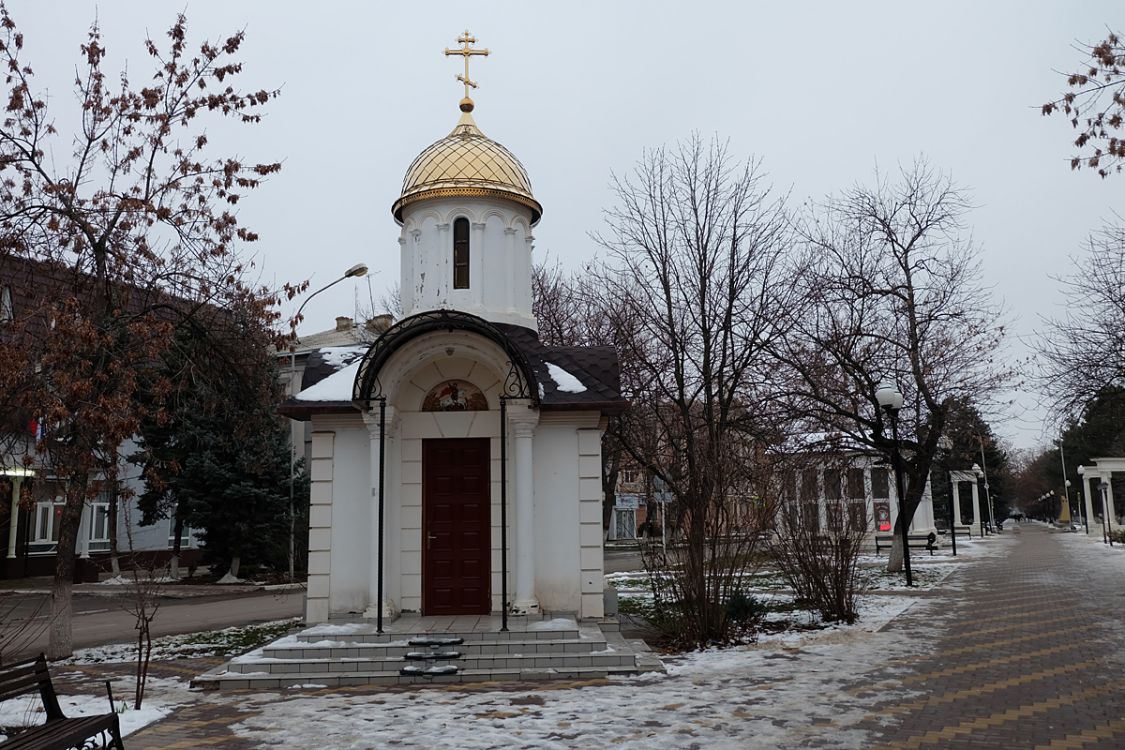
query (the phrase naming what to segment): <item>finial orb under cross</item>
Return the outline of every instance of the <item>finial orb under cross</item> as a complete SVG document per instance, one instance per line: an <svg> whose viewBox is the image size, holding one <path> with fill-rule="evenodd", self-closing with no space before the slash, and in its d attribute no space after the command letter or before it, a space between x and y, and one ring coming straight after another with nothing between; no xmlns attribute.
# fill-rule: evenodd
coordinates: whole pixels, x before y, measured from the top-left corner
<svg viewBox="0 0 1125 750"><path fill-rule="evenodd" d="M478 40L467 30L456 41L463 46L456 49L445 48L443 53L447 56L462 55L464 60L464 73L456 75L456 79L464 84L464 96L459 104L460 110L467 113L472 111L474 106L473 100L469 96L470 88L477 88L479 84L469 78L469 61L471 56L488 56L490 53L489 49L476 49L471 46Z"/></svg>

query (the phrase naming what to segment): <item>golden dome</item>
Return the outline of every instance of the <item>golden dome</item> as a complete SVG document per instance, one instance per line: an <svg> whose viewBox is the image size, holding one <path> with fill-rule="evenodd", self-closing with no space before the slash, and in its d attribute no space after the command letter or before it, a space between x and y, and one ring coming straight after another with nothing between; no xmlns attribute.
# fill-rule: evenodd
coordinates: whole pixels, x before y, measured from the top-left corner
<svg viewBox="0 0 1125 750"><path fill-rule="evenodd" d="M457 125L448 136L434 143L420 153L407 170L401 194L391 208L397 222L402 223L402 210L408 205L425 199L455 196L492 198L503 198L531 209L533 226L540 219L543 209L533 196L528 175L516 157L502 145L486 137L477 127L472 117L471 99L469 105L461 104L463 113Z"/></svg>

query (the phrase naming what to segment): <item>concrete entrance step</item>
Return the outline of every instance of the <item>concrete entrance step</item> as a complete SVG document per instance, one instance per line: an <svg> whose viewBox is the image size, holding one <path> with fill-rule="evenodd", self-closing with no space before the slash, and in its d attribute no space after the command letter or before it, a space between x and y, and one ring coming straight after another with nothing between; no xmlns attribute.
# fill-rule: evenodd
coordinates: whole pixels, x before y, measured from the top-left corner
<svg viewBox="0 0 1125 750"><path fill-rule="evenodd" d="M392 685L505 680L579 679L662 670L663 666L643 642L626 640L615 626L558 617L545 620L527 620L505 632L494 632L492 618L481 618L463 629L454 627L462 622L432 618L402 618L379 634L371 622L334 623L314 626L239 657L195 679L192 685L208 689L275 688L302 685ZM457 669L456 674L433 674L442 668Z"/></svg>
<svg viewBox="0 0 1125 750"><path fill-rule="evenodd" d="M583 629L573 622L570 627L515 629L507 631L491 630L456 630L432 632L415 632L386 629L381 634L376 632L374 628L350 629L344 626L320 626L311 628L297 635L298 640L311 643L328 640L346 641L360 643L388 643L425 638L452 640L459 639L466 643L481 641L576 639L580 637Z"/></svg>
<svg viewBox="0 0 1125 750"><path fill-rule="evenodd" d="M314 642L290 641L284 640L261 649L261 656L278 659L369 659L393 657L400 658L411 652L428 650L426 646L411 646L408 640L385 642L322 641ZM606 650L606 639L599 633L596 637L549 639L476 640L438 649L457 651L464 655L524 653L584 653Z"/></svg>
<svg viewBox="0 0 1125 750"><path fill-rule="evenodd" d="M382 686L480 682L491 681L539 681L559 679L579 680L604 678L616 674L622 675L637 673L636 667L599 667L574 667L559 669L545 668L511 669L507 668L464 670L452 675L441 675L429 677L402 675L396 671L344 672L311 672L295 674L258 672L244 673L217 671L206 673L192 681L192 687L226 690L245 689L274 689L298 686L315 687L336 687L362 685L378 685Z"/></svg>
<svg viewBox="0 0 1125 750"><path fill-rule="evenodd" d="M635 667L635 654L604 651L595 653L577 654L573 653L505 654L479 654L460 657L428 660L420 664L444 665L449 664L460 666L463 670L526 669L553 669L598 667L615 668ZM231 661L226 668L233 673L303 674L313 672L317 673L397 671L411 662L399 657L390 657L383 659L315 659L281 660L262 658Z"/></svg>

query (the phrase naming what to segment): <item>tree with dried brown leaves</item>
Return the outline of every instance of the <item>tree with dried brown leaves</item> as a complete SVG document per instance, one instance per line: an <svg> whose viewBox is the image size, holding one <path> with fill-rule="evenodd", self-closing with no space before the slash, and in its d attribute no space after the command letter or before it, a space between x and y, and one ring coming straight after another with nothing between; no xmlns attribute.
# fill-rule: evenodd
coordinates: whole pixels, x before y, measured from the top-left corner
<svg viewBox="0 0 1125 750"><path fill-rule="evenodd" d="M96 23L81 48L81 63L74 84L82 108L72 131L62 134L53 121L46 97L37 91L32 69L22 58L23 38L7 8L0 4L0 55L5 67L6 107L0 130L0 257L15 304L14 313L0 336L0 383L7 412L35 417L46 428L31 446L21 435L8 434L7 459L35 466L58 479L65 499L53 587L49 657L64 657L71 652L70 598L76 537L82 506L105 483L104 468L118 463L117 448L137 430L142 418L162 411L161 396L175 390L172 381L144 389L139 385L157 370L176 329L209 318L208 326L222 324L221 309L236 306L250 311L263 327L276 322L276 295L244 281L248 271L239 249L257 236L239 223L235 208L242 197L279 169L279 163L246 163L232 156L210 156L206 122L229 118L248 125L260 122L262 108L277 91L239 89L241 31L219 42L188 47L186 18L177 16L163 43L149 38L144 46L151 69L136 86L126 74L109 78L102 66L106 51Z"/></svg>
<svg viewBox="0 0 1125 750"><path fill-rule="evenodd" d="M1078 134L1073 144L1079 151L1070 159L1071 168L1076 170L1085 167L1095 170L1103 178L1115 172L1120 172L1125 161L1125 140L1120 136L1125 117L1125 45L1118 34L1111 32L1105 39L1094 45L1079 45L1088 58L1085 69L1066 74L1068 90L1060 97L1041 105L1042 115L1061 113L1066 116Z"/></svg>

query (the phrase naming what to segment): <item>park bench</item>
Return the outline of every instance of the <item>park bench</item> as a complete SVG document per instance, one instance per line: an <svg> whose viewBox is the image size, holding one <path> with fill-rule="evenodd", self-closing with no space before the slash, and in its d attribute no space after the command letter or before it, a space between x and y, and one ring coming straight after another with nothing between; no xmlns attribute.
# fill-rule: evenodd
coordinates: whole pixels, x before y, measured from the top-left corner
<svg viewBox="0 0 1125 750"><path fill-rule="evenodd" d="M932 557L936 548L937 538L935 534L931 533L927 535L907 535L907 543L911 549L926 549ZM877 534L875 537L875 542L876 554L878 555L884 547L889 548L893 545L894 535L885 534L881 535Z"/></svg>
<svg viewBox="0 0 1125 750"><path fill-rule="evenodd" d="M68 719L62 712L48 670L45 656L41 654L35 659L0 667L0 701L35 692L39 693L46 716L46 724L32 727L11 737L0 745L1 750L65 750L71 748L79 749L94 746L94 739L100 735L102 747L112 747L123 750L118 714L113 711L112 694L107 680L107 692L110 702L110 713Z"/></svg>

